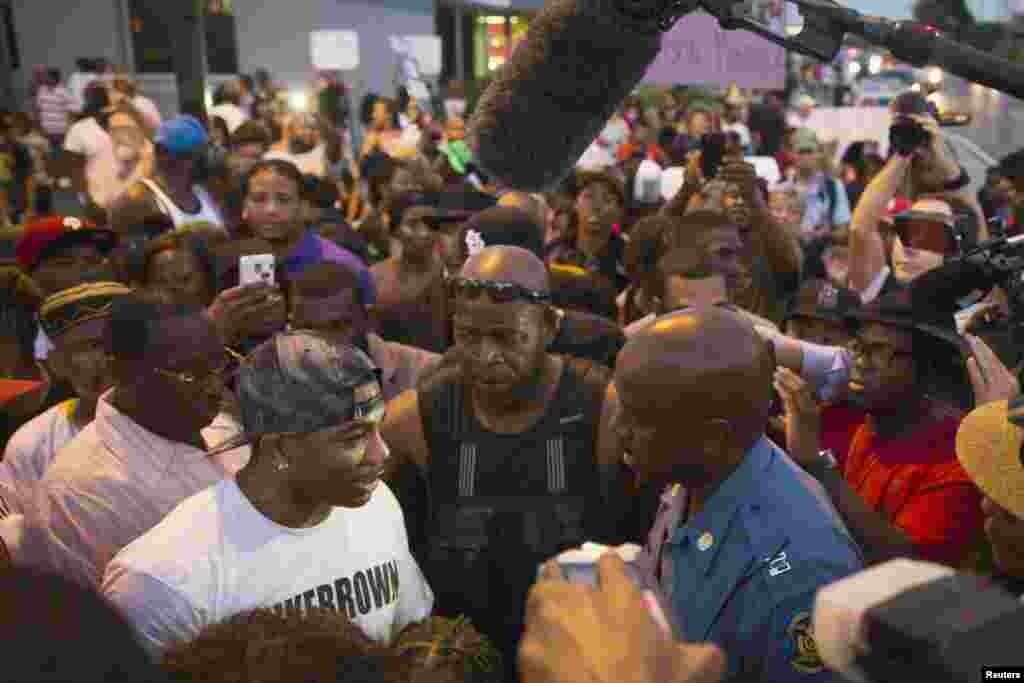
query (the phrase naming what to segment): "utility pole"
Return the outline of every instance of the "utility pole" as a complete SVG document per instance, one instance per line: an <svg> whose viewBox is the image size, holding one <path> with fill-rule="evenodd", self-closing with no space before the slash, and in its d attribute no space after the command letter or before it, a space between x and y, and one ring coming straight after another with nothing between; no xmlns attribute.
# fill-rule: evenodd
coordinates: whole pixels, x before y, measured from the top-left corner
<svg viewBox="0 0 1024 683"><path fill-rule="evenodd" d="M163 18L163 22L168 28L173 42L173 58L180 113L194 115L205 121L206 115L206 93L207 75L206 42L204 19L206 0L185 0L181 2L166 2L154 3Z"/></svg>

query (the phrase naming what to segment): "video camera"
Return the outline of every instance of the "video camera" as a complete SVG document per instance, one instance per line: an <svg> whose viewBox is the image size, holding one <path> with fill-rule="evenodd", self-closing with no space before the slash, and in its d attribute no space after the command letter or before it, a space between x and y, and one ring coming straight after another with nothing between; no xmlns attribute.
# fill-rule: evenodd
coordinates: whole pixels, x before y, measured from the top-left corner
<svg viewBox="0 0 1024 683"><path fill-rule="evenodd" d="M1001 679L1024 680L1024 651L1018 641L1024 627L1024 604L985 576L957 572L945 566L898 558L828 585L818 592L814 612L814 634L819 653L829 668L841 673L847 680L868 683L902 680L924 680L934 683L962 683Z"/></svg>

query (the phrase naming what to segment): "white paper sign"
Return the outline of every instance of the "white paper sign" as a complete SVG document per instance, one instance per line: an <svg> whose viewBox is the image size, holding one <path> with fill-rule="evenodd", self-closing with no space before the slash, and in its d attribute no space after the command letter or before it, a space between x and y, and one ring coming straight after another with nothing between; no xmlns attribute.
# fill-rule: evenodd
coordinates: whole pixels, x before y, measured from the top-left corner
<svg viewBox="0 0 1024 683"><path fill-rule="evenodd" d="M310 32L311 60L314 68L320 70L353 70L359 66L359 47L358 32L347 30L323 30Z"/></svg>
<svg viewBox="0 0 1024 683"><path fill-rule="evenodd" d="M442 47L441 38L436 35L405 35L403 36L390 36L389 41L392 49L396 54L411 59L420 77L435 77L441 74L442 68Z"/></svg>

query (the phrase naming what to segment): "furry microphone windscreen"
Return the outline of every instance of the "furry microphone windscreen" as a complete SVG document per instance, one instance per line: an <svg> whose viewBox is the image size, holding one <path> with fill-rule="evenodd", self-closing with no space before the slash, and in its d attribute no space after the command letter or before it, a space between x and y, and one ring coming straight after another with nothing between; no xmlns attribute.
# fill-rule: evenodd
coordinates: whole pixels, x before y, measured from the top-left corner
<svg viewBox="0 0 1024 683"><path fill-rule="evenodd" d="M481 167L503 186L532 193L550 190L564 178L607 123L608 119L644 76L660 50L661 34L657 29L646 29L614 7L613 0L550 0L531 23L526 37L482 96L469 122L469 142Z"/></svg>

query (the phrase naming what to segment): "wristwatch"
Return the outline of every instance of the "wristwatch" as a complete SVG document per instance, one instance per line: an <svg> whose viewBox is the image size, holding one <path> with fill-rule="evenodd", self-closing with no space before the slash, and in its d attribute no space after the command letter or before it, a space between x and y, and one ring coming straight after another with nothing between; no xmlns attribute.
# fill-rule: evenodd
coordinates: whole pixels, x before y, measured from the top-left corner
<svg viewBox="0 0 1024 683"><path fill-rule="evenodd" d="M832 450L830 449L824 449L819 451L818 455L818 459L815 464L825 470L834 470L838 469L838 462Z"/></svg>

